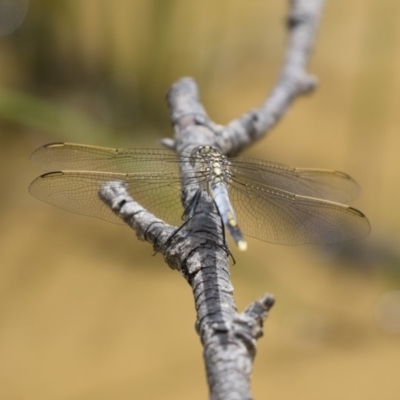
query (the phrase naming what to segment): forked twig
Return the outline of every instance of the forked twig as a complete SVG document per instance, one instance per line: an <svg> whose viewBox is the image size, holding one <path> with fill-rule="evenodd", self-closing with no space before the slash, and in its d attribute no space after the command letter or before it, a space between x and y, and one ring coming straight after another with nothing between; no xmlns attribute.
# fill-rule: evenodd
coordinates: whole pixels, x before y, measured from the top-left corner
<svg viewBox="0 0 400 400"><path fill-rule="evenodd" d="M196 210L203 218L194 218L182 229L174 235L168 246L164 245L175 229L158 219L130 198L123 185L116 183L108 183L100 191L100 197L118 215L136 231L139 237L152 243L157 251L161 252L169 266L180 271L192 287L197 315L196 327L204 347L204 356L210 393L212 400L250 399L250 376L256 349L256 341L262 334L262 325L274 301L272 296L267 294L250 305L244 313L237 314L230 280L228 259L219 218L212 201L203 198ZM210 145L219 147L225 154L235 154L270 131L283 116L293 100L298 96L310 92L315 86L317 80L305 72L316 33L323 0L291 0L287 21L288 33L288 46L281 74L270 95L258 109L249 112L221 128L210 120L198 97L197 86L192 78L184 78L175 83L168 92L167 99L171 112L171 120L175 130L175 139L164 139L162 143L178 152L189 151L199 145Z"/></svg>

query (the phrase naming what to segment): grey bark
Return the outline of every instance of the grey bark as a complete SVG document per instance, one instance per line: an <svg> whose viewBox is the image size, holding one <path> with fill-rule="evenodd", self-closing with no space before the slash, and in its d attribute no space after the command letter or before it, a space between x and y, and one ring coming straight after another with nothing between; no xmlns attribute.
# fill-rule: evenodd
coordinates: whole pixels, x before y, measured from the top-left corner
<svg viewBox="0 0 400 400"><path fill-rule="evenodd" d="M178 230L158 219L130 198L121 184L113 183L104 186L100 192L101 199L119 216L136 231L138 237L153 244L155 250L161 253L170 267L178 270L192 287L197 315L196 329L204 346L204 357L211 400L250 400L250 376L256 349L256 340L261 337L263 324L275 300L267 293L251 304L243 313L237 314L229 272L229 255L226 249L220 218L212 201L206 196L202 197L194 215L182 229ZM174 139L164 139L162 143L177 152L188 151L199 145L210 145L219 147L225 154L233 155L267 134L283 116L293 100L298 96L309 92L316 86L316 79L310 76L306 71L322 8L323 0L292 0L287 20L288 40L286 55L281 74L271 93L260 107L221 127L210 120L199 99L196 83L192 78L184 78L175 83L168 92L167 99L171 112L171 119L175 132Z"/></svg>

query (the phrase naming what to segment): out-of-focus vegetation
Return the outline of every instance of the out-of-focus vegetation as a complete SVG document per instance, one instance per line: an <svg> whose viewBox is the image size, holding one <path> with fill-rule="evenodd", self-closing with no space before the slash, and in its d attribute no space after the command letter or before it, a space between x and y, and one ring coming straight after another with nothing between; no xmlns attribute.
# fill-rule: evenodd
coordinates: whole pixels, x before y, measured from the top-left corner
<svg viewBox="0 0 400 400"><path fill-rule="evenodd" d="M157 146L157 138L172 136L164 94L176 79L189 75L197 79L205 105L215 122L225 123L260 103L274 84L284 53L286 3L278 0L245 2L231 0L192 2L180 0L129 0L105 1L1 0L0 33L0 189L0 399L13 399L205 399L207 392L199 342L193 328L195 319L190 290L177 273L169 270L148 244L138 242L130 229L66 213L35 200L26 191L31 180L40 173L29 162L30 153L45 142L65 140L97 145L143 147ZM251 240L246 255L232 250L238 263L231 269L239 309L266 291L274 293L278 300L265 327L265 336L259 343L253 378L255 398L395 400L400 396L399 364L400 356L400 208L400 146L398 106L400 102L400 3L392 0L335 0L327 4L310 69L322 82L314 95L298 100L282 123L267 138L249 150L248 155L291 165L333 168L346 171L357 179L365 191L355 205L369 216L373 232L368 239L341 247L321 249L275 246Z"/></svg>

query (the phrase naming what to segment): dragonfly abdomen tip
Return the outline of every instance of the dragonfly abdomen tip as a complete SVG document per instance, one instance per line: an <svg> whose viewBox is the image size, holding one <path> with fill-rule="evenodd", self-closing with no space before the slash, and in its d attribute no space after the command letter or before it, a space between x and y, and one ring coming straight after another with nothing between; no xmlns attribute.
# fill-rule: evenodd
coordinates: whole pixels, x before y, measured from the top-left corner
<svg viewBox="0 0 400 400"><path fill-rule="evenodd" d="M240 251L246 251L247 249L247 242L244 240L240 240L237 244Z"/></svg>

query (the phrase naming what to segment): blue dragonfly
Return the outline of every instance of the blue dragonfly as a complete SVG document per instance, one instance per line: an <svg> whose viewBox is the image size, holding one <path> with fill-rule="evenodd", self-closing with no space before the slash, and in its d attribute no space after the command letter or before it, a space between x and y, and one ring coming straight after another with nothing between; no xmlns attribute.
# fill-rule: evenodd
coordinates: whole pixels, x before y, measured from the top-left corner
<svg viewBox="0 0 400 400"><path fill-rule="evenodd" d="M217 148L210 146L198 146L194 150L177 156L174 151L165 149L116 149L69 143L53 143L41 147L32 154L32 161L46 172L31 183L30 192L34 197L68 211L100 218L115 223L123 223L99 197L99 190L105 184L112 182L121 182L131 197L149 211L166 222L179 226L193 214L200 193L206 192L214 202L224 225L241 251L248 247L244 235L268 242L288 245L309 244L326 244L343 242L366 236L370 230L370 224L364 214L347 204L361 192L358 184L347 174L333 170L289 167L271 162L245 158L228 158ZM182 194L182 177L185 177L184 188L194 194L190 206L184 209L181 202Z"/></svg>

